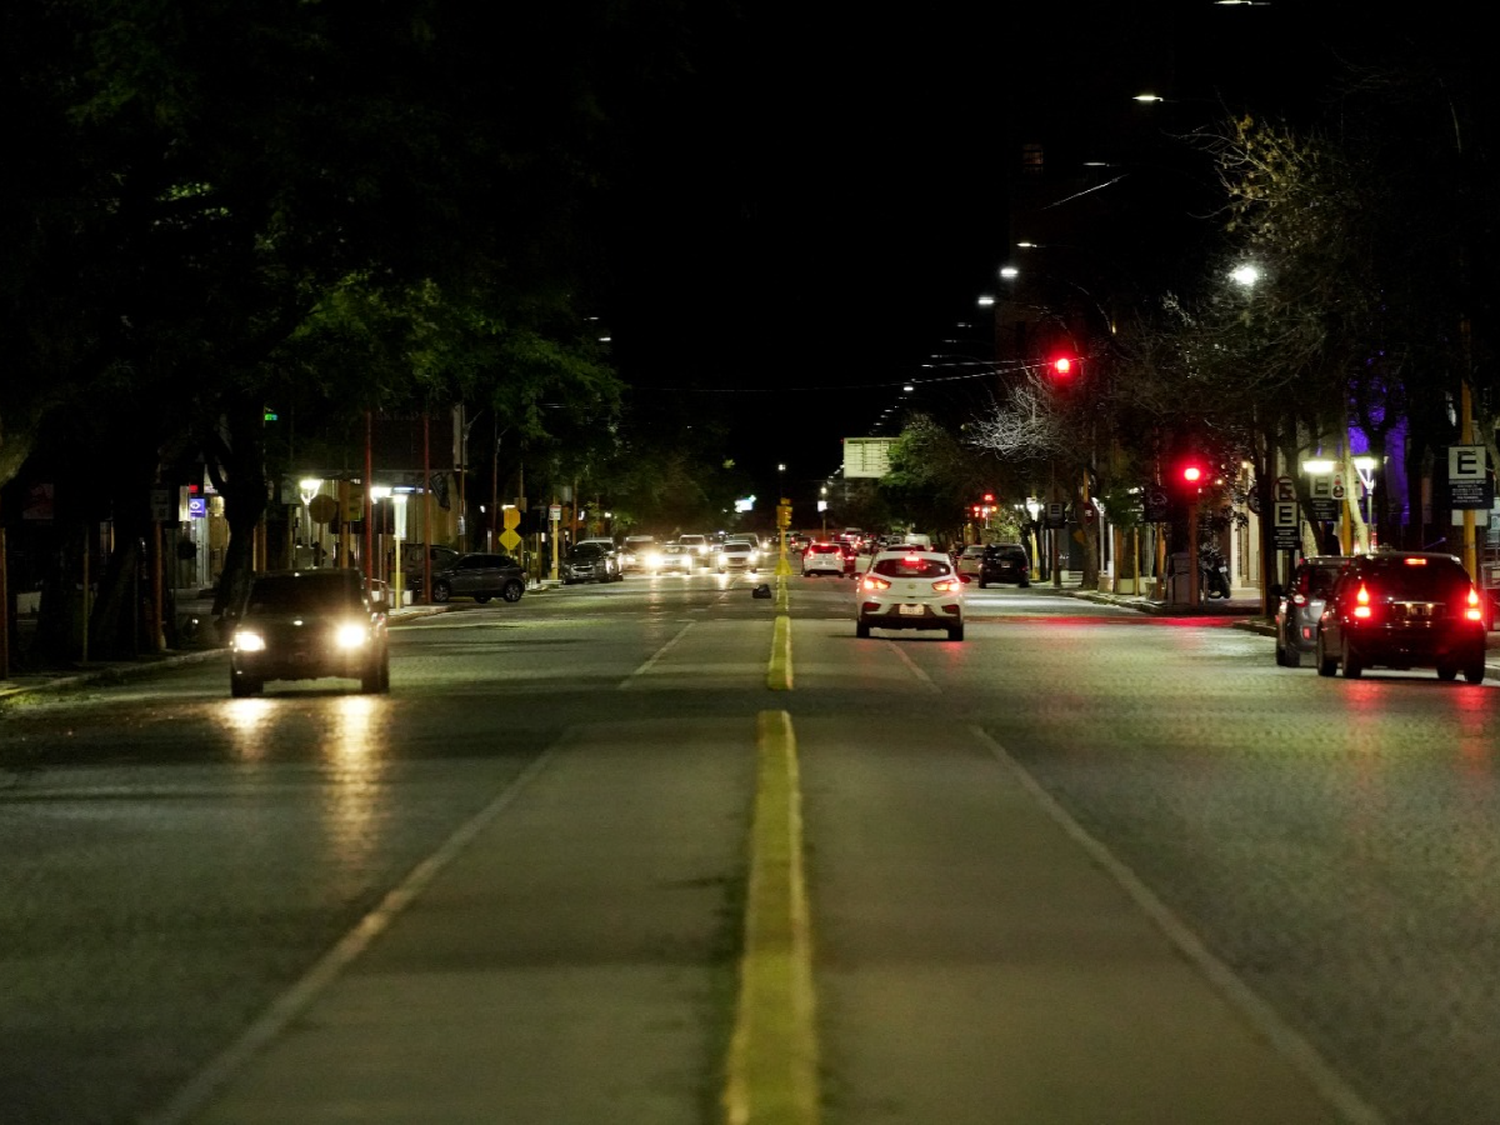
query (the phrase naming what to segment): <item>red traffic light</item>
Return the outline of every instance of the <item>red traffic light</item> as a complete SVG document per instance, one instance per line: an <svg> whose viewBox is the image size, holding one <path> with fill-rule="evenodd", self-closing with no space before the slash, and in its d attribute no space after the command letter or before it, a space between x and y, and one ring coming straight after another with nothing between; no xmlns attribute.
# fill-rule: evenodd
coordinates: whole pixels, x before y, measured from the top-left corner
<svg viewBox="0 0 1500 1125"><path fill-rule="evenodd" d="M991 492L985 492L982 497L983 503L987 505L992 505L995 501L995 494Z"/></svg>
<svg viewBox="0 0 1500 1125"><path fill-rule="evenodd" d="M1184 482L1195 484L1201 482L1203 475L1202 467L1195 464L1189 464L1182 468L1181 475Z"/></svg>
<svg viewBox="0 0 1500 1125"><path fill-rule="evenodd" d="M1074 374L1078 362L1071 356L1060 356L1052 359L1049 365L1052 375L1059 378L1067 378Z"/></svg>

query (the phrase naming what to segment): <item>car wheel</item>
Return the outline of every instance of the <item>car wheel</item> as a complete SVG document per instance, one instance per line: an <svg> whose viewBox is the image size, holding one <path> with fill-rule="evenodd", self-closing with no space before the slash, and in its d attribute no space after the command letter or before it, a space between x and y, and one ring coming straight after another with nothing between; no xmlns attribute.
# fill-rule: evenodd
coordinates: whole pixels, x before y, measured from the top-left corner
<svg viewBox="0 0 1500 1125"><path fill-rule="evenodd" d="M475 595L474 600L480 604L486 604L491 600L492 595L485 594L483 595Z"/></svg>
<svg viewBox="0 0 1500 1125"><path fill-rule="evenodd" d="M381 693L387 690L389 685L388 664L384 659L381 662L369 668L361 678L361 692L365 694Z"/></svg>
<svg viewBox="0 0 1500 1125"><path fill-rule="evenodd" d="M445 604L450 600L451 594L451 588L447 582L441 581L433 583L432 596L432 601L437 604Z"/></svg>
<svg viewBox="0 0 1500 1125"><path fill-rule="evenodd" d="M871 636L871 626L865 620L861 620L856 623L856 634L858 638L867 639Z"/></svg>
<svg viewBox="0 0 1500 1125"><path fill-rule="evenodd" d="M1445 682L1450 682L1456 679L1458 673L1458 669L1456 665L1448 664L1444 663L1437 666L1436 673L1439 679Z"/></svg>
<svg viewBox="0 0 1500 1125"><path fill-rule="evenodd" d="M1486 672L1485 664L1482 658L1477 661L1466 666L1463 671L1464 679L1471 684L1479 684L1483 682Z"/></svg>
<svg viewBox="0 0 1500 1125"><path fill-rule="evenodd" d="M1343 644L1342 658L1343 672L1345 678L1354 679L1359 678L1363 671L1363 663L1347 640Z"/></svg>
<svg viewBox="0 0 1500 1125"><path fill-rule="evenodd" d="M986 589L988 585L988 583L984 577L980 576L978 580L978 585L981 590Z"/></svg>
<svg viewBox="0 0 1500 1125"><path fill-rule="evenodd" d="M518 581L513 581L506 584L502 591L502 597L506 602L513 603L518 602L522 598L524 591L523 584Z"/></svg>
<svg viewBox="0 0 1500 1125"><path fill-rule="evenodd" d="M242 676L236 676L231 674L230 689L232 698L244 698L259 695L263 689L263 682L259 680Z"/></svg>
<svg viewBox="0 0 1500 1125"><path fill-rule="evenodd" d="M964 640L964 625L961 623L948 628L949 640L956 642L960 642Z"/></svg>
<svg viewBox="0 0 1500 1125"><path fill-rule="evenodd" d="M1332 677L1337 669L1337 660L1327 655L1323 639L1320 632L1317 642L1315 652L1315 660L1317 671L1320 676Z"/></svg>

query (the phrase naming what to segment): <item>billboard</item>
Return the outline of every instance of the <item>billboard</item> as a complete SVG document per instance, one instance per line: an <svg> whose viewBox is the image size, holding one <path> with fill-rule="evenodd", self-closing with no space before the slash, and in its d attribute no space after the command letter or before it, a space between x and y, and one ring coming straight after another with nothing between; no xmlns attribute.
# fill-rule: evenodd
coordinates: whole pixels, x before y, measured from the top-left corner
<svg viewBox="0 0 1500 1125"><path fill-rule="evenodd" d="M843 438L843 475L845 479L878 478L885 476L890 471L889 452L896 439L890 438L867 437L867 438Z"/></svg>

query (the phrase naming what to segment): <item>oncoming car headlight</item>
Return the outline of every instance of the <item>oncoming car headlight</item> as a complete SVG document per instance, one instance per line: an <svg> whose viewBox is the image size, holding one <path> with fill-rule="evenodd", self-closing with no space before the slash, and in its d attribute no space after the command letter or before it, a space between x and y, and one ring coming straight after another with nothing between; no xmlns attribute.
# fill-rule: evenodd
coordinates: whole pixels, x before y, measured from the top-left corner
<svg viewBox="0 0 1500 1125"><path fill-rule="evenodd" d="M260 652L265 650L266 646L264 637L257 633L243 630L237 632L233 635L232 644L235 651L248 652Z"/></svg>
<svg viewBox="0 0 1500 1125"><path fill-rule="evenodd" d="M362 624L350 622L341 624L336 629L334 635L334 642L337 648L346 650L362 647L367 643L369 635L367 627Z"/></svg>

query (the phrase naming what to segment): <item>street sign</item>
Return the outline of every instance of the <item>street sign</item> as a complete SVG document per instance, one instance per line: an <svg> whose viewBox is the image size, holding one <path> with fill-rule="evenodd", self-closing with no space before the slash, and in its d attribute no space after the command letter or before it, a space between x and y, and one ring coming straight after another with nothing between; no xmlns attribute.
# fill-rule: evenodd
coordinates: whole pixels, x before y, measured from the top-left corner
<svg viewBox="0 0 1500 1125"><path fill-rule="evenodd" d="M505 507L502 513L502 523L504 528L511 530L518 528L521 521L521 513L516 507Z"/></svg>
<svg viewBox="0 0 1500 1125"><path fill-rule="evenodd" d="M1273 542L1276 550L1295 550L1299 545L1299 517L1296 501L1278 500L1273 504Z"/></svg>
<svg viewBox="0 0 1500 1125"><path fill-rule="evenodd" d="M1144 490L1143 507L1143 520L1153 523L1167 521L1169 501L1166 491L1158 486L1150 486Z"/></svg>
<svg viewBox="0 0 1500 1125"><path fill-rule="evenodd" d="M515 530L508 528L502 532L498 538L499 544L508 551L514 551L522 542L521 538Z"/></svg>
<svg viewBox="0 0 1500 1125"><path fill-rule="evenodd" d="M1275 482L1275 500L1280 501L1292 501L1296 499L1295 482L1291 476L1279 476Z"/></svg>
<svg viewBox="0 0 1500 1125"><path fill-rule="evenodd" d="M1481 445L1448 446L1448 476L1452 508L1460 510L1468 509L1487 510L1493 505L1493 495L1486 463L1485 447Z"/></svg>
<svg viewBox="0 0 1500 1125"><path fill-rule="evenodd" d="M1313 518L1320 522L1332 522L1339 519L1339 500L1334 495L1335 476L1331 473L1311 476L1309 480L1310 488L1310 505L1312 509Z"/></svg>
<svg viewBox="0 0 1500 1125"><path fill-rule="evenodd" d="M1060 502L1050 502L1046 507L1044 526L1050 529L1061 529L1067 527L1066 505Z"/></svg>

